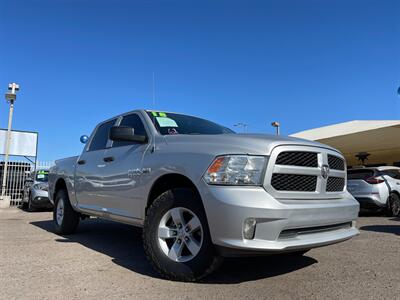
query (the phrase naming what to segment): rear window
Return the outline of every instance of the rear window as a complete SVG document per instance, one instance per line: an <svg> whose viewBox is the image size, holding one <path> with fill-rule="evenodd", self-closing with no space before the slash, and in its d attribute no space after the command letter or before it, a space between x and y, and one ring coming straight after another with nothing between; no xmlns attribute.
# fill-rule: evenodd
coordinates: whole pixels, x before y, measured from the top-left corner
<svg viewBox="0 0 400 300"><path fill-rule="evenodd" d="M372 170L349 170L347 174L348 174L348 178L349 180L354 179L360 179L364 180L373 176L374 175L374 171Z"/></svg>

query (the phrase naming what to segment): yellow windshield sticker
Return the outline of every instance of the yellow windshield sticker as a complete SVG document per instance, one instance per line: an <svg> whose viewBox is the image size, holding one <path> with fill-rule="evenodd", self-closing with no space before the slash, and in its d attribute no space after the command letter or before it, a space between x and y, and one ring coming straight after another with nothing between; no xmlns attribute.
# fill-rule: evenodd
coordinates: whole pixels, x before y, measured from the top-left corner
<svg viewBox="0 0 400 300"><path fill-rule="evenodd" d="M153 111L151 112L154 117L159 117L157 116L162 117L167 117L167 114L164 112L157 112Z"/></svg>

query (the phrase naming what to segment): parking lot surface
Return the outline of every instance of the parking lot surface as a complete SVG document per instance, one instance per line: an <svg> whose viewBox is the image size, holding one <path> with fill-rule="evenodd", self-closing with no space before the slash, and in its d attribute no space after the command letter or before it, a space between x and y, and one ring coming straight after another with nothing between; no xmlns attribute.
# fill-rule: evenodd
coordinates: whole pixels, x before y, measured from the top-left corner
<svg viewBox="0 0 400 300"><path fill-rule="evenodd" d="M0 210L0 299L149 299L212 299L216 298L239 299L400 299L400 219L377 216L368 216L359 218L358 223L361 235L349 241L339 244L312 250L303 257L291 258L284 256L276 256L252 258L227 259L219 270L199 283L187 283L173 282L161 279L152 269L145 257L142 249L141 230L133 227L97 219L86 220L81 223L76 234L68 236L59 236L52 232L52 212L41 212L29 213L16 208Z"/></svg>

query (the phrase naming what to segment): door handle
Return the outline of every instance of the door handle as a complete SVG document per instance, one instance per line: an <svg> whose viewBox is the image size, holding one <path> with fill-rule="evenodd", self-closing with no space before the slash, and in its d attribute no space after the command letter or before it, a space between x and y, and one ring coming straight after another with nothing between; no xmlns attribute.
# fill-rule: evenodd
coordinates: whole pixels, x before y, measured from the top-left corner
<svg viewBox="0 0 400 300"><path fill-rule="evenodd" d="M110 157L104 157L103 160L105 162L110 162L114 161L114 157L112 156L108 156Z"/></svg>
<svg viewBox="0 0 400 300"><path fill-rule="evenodd" d="M80 165L83 165L87 162L84 160L79 160L77 163Z"/></svg>

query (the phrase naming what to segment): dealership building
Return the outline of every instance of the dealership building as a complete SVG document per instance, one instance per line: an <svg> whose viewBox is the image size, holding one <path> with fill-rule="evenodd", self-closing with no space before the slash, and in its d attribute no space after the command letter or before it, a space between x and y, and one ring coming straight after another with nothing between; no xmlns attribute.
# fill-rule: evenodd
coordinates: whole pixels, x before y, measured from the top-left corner
<svg viewBox="0 0 400 300"><path fill-rule="evenodd" d="M349 168L360 165L371 166L391 165L400 166L400 121L396 120L356 120L328 126L307 130L293 134L291 136L320 142L331 146L341 151L345 157Z"/></svg>

